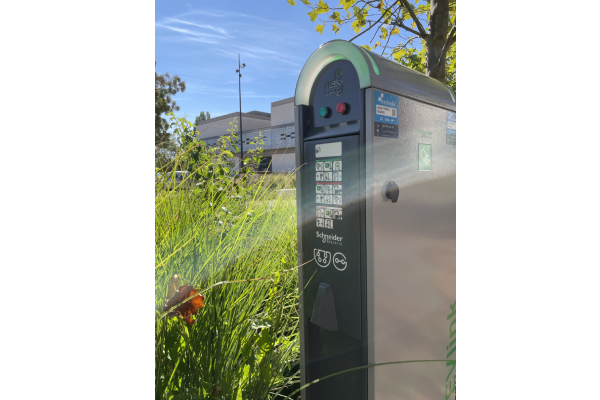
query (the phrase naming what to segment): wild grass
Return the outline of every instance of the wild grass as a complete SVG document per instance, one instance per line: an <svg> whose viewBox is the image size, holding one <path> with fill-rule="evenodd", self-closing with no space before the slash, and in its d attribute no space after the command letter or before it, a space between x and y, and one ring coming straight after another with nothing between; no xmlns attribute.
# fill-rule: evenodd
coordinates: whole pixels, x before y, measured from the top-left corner
<svg viewBox="0 0 600 400"><path fill-rule="evenodd" d="M198 189L165 191L160 183L156 186L155 211L155 399L230 399L234 400L281 399L298 387L298 339L296 229L296 207L294 198L280 198L272 188L274 182L266 183L263 176L240 195L229 179L216 191ZM190 326L179 318L167 317L163 313L169 278L176 273L183 283L192 284L204 297L204 306L196 317L196 322ZM289 184L285 179L276 185Z"/></svg>
<svg viewBox="0 0 600 400"><path fill-rule="evenodd" d="M262 179L262 185L273 190L290 189L296 189L296 180L295 173L289 173L282 172L278 173L272 173L261 175L254 175L252 182L257 182Z"/></svg>

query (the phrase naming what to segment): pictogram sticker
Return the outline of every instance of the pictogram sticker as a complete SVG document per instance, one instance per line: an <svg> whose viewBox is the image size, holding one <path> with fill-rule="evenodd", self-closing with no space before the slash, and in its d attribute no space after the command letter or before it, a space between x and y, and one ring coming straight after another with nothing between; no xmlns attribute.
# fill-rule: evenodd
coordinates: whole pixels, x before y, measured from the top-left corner
<svg viewBox="0 0 600 400"><path fill-rule="evenodd" d="M325 206L317 206L317 210L316 216L318 219L321 218L325 219L341 220L342 218L342 208L331 207Z"/></svg>
<svg viewBox="0 0 600 400"><path fill-rule="evenodd" d="M340 184L335 184L337 185L333 185L333 192L334 196L336 194L341 195L342 193L342 185Z"/></svg>
<svg viewBox="0 0 600 400"><path fill-rule="evenodd" d="M418 170L425 171L431 171L432 167L432 157L431 144L418 144Z"/></svg>
<svg viewBox="0 0 600 400"><path fill-rule="evenodd" d="M341 182L342 180L342 171L336 171L334 172L333 173L333 181L336 182Z"/></svg>
<svg viewBox="0 0 600 400"><path fill-rule="evenodd" d="M316 226L319 227L323 228L324 226L324 219L322 218L317 218L316 221Z"/></svg>
<svg viewBox="0 0 600 400"><path fill-rule="evenodd" d="M342 161L334 161L333 164L333 170L336 171L341 171L342 169Z"/></svg>
<svg viewBox="0 0 600 400"><path fill-rule="evenodd" d="M333 259L333 266L337 269L341 271L345 270L347 267L347 262L346 257L343 253L339 252L338 252L334 254Z"/></svg>
<svg viewBox="0 0 600 400"><path fill-rule="evenodd" d="M323 161L323 171L332 171L333 169L333 162L331 161Z"/></svg>
<svg viewBox="0 0 600 400"><path fill-rule="evenodd" d="M341 205L342 203L342 196L340 195L334 195L332 201L333 199L333 203L329 203L327 204L332 204Z"/></svg>
<svg viewBox="0 0 600 400"><path fill-rule="evenodd" d="M326 181L332 181L332 172L324 172L323 175L323 179L321 180Z"/></svg>
<svg viewBox="0 0 600 400"><path fill-rule="evenodd" d="M340 220L342 220L342 209L340 208L330 208L331 212L332 210L333 219Z"/></svg>
<svg viewBox="0 0 600 400"><path fill-rule="evenodd" d="M324 200L323 198L323 203L328 204L333 204L332 199L332 195L327 195L323 196ZM340 195L339 197L341 197Z"/></svg>
<svg viewBox="0 0 600 400"><path fill-rule="evenodd" d="M333 229L333 220L329 219L325 219L325 228L329 229Z"/></svg>
<svg viewBox="0 0 600 400"><path fill-rule="evenodd" d="M313 253L315 261L319 266L324 268L328 266L331 261L331 253L328 251L317 249L313 249Z"/></svg>
<svg viewBox="0 0 600 400"><path fill-rule="evenodd" d="M324 179L324 177L323 172L316 172L316 181L323 181Z"/></svg>
<svg viewBox="0 0 600 400"><path fill-rule="evenodd" d="M323 162L316 162L316 171L323 171Z"/></svg>

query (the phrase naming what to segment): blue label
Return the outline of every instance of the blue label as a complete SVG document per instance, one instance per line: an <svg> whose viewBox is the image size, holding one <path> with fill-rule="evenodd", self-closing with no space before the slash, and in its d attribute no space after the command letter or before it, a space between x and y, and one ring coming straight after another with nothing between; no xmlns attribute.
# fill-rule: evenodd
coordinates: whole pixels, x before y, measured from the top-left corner
<svg viewBox="0 0 600 400"><path fill-rule="evenodd" d="M389 94L375 90L374 95L375 100L374 103L374 122L384 123L385 124L398 125L398 107L399 101L397 96Z"/></svg>
<svg viewBox="0 0 600 400"><path fill-rule="evenodd" d="M452 135L456 135L456 113L451 112L447 111L447 118L446 125L447 123L446 133Z"/></svg>

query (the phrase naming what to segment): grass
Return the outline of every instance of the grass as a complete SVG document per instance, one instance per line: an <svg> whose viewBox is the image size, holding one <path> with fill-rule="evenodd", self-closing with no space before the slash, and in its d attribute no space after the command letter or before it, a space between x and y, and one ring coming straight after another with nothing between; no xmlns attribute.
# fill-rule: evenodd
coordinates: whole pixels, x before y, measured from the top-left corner
<svg viewBox="0 0 600 400"><path fill-rule="evenodd" d="M228 186L213 195L198 191L176 190L167 195L157 184L155 218L155 399L283 399L298 387L298 324L297 301L296 208L294 199L280 198L274 189L288 187L295 178L294 174L268 174L254 177L253 189L242 196L229 196ZM166 299L169 277L178 274L182 283L191 284L206 298L193 326L189 326L179 318L164 317L162 311Z"/></svg>
<svg viewBox="0 0 600 400"><path fill-rule="evenodd" d="M270 174L257 175L253 178L253 182L257 182L262 179L262 185L272 190L289 189L296 189L296 178L294 173L268 173Z"/></svg>

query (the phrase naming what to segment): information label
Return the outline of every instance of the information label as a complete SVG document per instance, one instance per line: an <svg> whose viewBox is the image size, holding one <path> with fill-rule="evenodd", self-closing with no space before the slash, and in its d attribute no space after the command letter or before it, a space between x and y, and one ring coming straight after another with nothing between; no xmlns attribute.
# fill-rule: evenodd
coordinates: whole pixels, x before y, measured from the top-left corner
<svg viewBox="0 0 600 400"><path fill-rule="evenodd" d="M376 90L374 92L374 136L398 138L398 108L399 100L397 96Z"/></svg>
<svg viewBox="0 0 600 400"><path fill-rule="evenodd" d="M452 145L456 145L456 113L451 112L447 110L446 127L446 144Z"/></svg>

